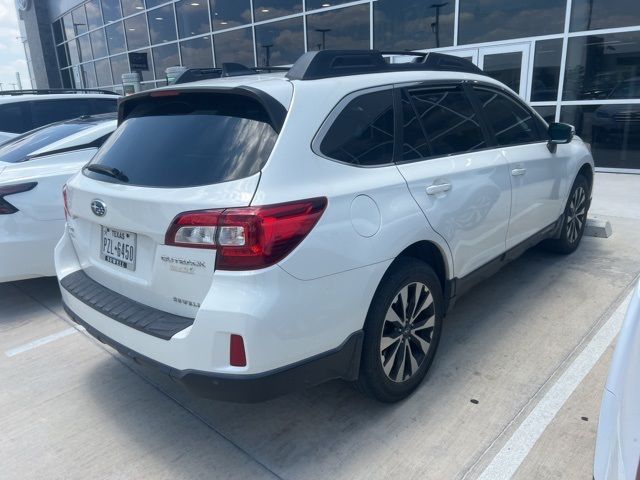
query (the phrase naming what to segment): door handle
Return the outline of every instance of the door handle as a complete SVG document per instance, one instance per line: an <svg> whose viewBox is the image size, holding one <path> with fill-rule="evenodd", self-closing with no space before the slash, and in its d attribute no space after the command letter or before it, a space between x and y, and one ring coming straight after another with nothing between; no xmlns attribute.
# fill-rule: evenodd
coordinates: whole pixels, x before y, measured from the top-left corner
<svg viewBox="0 0 640 480"><path fill-rule="evenodd" d="M520 176L526 174L526 168L516 168L511 171L512 176Z"/></svg>
<svg viewBox="0 0 640 480"><path fill-rule="evenodd" d="M435 195L439 193L448 192L451 188L451 184L449 183L444 183L440 184L432 185L426 188L426 191L428 195Z"/></svg>

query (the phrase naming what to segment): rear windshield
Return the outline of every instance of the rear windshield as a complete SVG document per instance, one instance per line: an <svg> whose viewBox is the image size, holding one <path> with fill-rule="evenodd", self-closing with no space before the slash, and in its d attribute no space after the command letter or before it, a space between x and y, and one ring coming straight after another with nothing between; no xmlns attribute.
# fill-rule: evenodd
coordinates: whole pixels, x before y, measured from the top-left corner
<svg viewBox="0 0 640 480"><path fill-rule="evenodd" d="M62 139L93 126L96 123L82 122L77 123L63 123L42 127L13 138L0 146L0 162L15 163L28 160L29 155L36 151Z"/></svg>
<svg viewBox="0 0 640 480"><path fill-rule="evenodd" d="M94 179L102 181L152 187L188 187L213 184L244 178L259 172L268 159L278 135L270 124L269 118L263 107L256 101L248 97L232 94L213 94L183 93L177 96L148 98L131 110L126 119L90 162L120 172L116 177L85 169L84 174Z"/></svg>

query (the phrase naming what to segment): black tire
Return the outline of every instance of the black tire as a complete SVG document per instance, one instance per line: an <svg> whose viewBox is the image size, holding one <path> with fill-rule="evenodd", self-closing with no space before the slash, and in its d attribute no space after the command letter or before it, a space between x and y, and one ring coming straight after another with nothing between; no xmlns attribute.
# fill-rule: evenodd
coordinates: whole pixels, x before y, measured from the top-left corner
<svg viewBox="0 0 640 480"><path fill-rule="evenodd" d="M419 260L410 258L402 258L397 260L383 278L373 298L364 326L364 338L358 386L363 393L379 401L388 403L400 401L410 395L418 386L424 378L433 361L441 335L443 315L443 298L441 284L433 269L427 264ZM405 312L404 322L392 321L399 316L397 312ZM384 335L385 343L390 343L385 349L380 350ZM386 373L383 363L387 359L386 368L391 371Z"/></svg>
<svg viewBox="0 0 640 480"><path fill-rule="evenodd" d="M590 194L589 184L586 178L582 175L578 175L573 185L566 204L563 219L563 225L558 238L546 240L543 244L545 248L551 251L562 254L569 254L575 251L579 245L583 235L586 224Z"/></svg>

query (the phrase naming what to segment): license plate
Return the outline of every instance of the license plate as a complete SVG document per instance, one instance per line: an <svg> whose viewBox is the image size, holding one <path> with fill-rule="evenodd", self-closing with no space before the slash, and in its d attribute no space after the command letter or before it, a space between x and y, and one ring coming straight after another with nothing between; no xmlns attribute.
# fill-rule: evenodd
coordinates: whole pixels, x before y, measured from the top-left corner
<svg viewBox="0 0 640 480"><path fill-rule="evenodd" d="M105 261L114 265L130 270L135 271L136 261L136 254L137 234L130 232L115 229L103 226L101 237L101 258Z"/></svg>

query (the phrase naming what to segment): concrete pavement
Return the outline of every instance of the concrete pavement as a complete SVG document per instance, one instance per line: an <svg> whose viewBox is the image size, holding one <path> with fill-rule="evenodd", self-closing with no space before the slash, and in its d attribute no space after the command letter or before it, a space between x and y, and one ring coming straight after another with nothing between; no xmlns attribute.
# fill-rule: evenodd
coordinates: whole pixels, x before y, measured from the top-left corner
<svg viewBox="0 0 640 480"><path fill-rule="evenodd" d="M413 396L398 405L381 405L364 398L347 383L334 382L258 405L237 405L194 398L157 372L139 366L82 333L73 333L9 357L4 353L65 330L71 326L61 308L56 283L51 278L0 285L0 374L5 382L0 393L0 479L8 478L329 478L477 478L622 301L640 271L640 194L640 176L597 174L592 214L611 221L614 233L609 239L585 238L578 251L565 258L535 248L460 300L446 321L441 345L428 379ZM612 346L572 394L537 441L516 472L516 478L590 478L600 399Z"/></svg>

